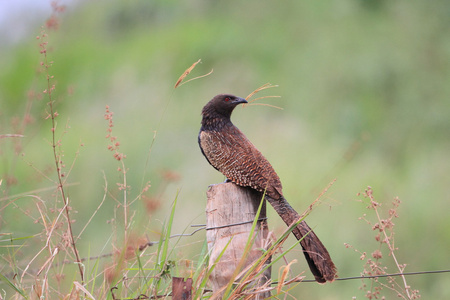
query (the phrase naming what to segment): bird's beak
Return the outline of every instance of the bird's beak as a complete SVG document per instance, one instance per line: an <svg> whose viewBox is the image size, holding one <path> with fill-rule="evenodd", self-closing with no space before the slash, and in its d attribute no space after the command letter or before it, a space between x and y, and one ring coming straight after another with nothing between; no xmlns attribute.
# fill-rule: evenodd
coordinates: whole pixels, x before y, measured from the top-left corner
<svg viewBox="0 0 450 300"><path fill-rule="evenodd" d="M247 100L243 98L237 97L234 101L235 104L248 103L248 102Z"/></svg>

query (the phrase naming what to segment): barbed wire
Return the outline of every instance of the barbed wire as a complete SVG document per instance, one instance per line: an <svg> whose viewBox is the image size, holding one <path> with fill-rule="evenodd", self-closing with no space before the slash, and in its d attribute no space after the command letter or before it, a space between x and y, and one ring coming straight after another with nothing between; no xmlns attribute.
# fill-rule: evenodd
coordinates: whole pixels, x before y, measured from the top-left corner
<svg viewBox="0 0 450 300"><path fill-rule="evenodd" d="M368 275L355 276L336 278L335 281L343 281L361 279L386 278L386 277L407 276L420 275L435 274L450 273L450 268L445 270L419 271L415 272L395 273L390 274ZM241 225L253 222L254 221L246 221L222 226L206 228L208 227L204 224L194 224L190 227L199 227L190 233L176 234L169 236L169 239L177 237L183 237L192 236L196 233L202 230L218 229L226 227L233 226ZM81 262L98 259L110 257L114 254L112 253L108 253L101 255L81 258ZM143 251L146 247L150 247L159 243L161 241L151 241L139 246L139 251ZM306 279L298 278L300 279L290 281L292 282L305 283L313 283L317 281L313 279ZM72 261L65 260L61 263L64 264L73 263ZM257 221L262 221L268 218L261 218ZM7 272L6 276L13 275L12 271L9 275ZM275 280L272 284L279 284Z"/></svg>
<svg viewBox="0 0 450 300"><path fill-rule="evenodd" d="M450 270L435 270L433 271L421 271L413 272L397 273L389 274L371 275L363 276L365 275L359 276L337 278L336 277L335 281L342 281L359 279L363 279L384 278L388 277L405 276L419 275L428 274L450 273ZM307 283L312 282L316 282L316 280L312 279L308 279L306 280L299 280L296 282L303 282Z"/></svg>

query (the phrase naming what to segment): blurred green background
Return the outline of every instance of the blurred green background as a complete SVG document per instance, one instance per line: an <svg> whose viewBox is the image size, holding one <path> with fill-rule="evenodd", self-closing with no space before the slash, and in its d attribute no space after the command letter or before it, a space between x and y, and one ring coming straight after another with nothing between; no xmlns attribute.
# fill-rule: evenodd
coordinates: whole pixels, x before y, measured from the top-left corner
<svg viewBox="0 0 450 300"><path fill-rule="evenodd" d="M59 15L60 25L57 30L48 30L49 60L53 62L50 72L54 77L58 127L69 183L75 183L68 188L75 219L74 230L79 232L103 199L106 178L110 194L79 242L81 256L95 255L111 251L111 225L106 222L115 217L117 186L121 179L118 164L107 149L105 111L106 104L114 114L113 134L119 138L121 152L125 153L130 200L138 195L143 182L151 181L150 195L160 206L148 215L144 201L136 201L131 209L136 210L134 229L156 241L160 227L169 214L175 195L179 191L174 232L191 231L190 224L204 224L205 194L208 184L223 182L223 176L207 164L197 145L201 108L215 94L227 92L244 97L267 81L280 86L260 94L281 95L280 99L265 99L260 102L281 106L284 111L262 106L238 107L232 120L272 163L283 183L285 196L298 211L303 211L335 177L336 182L307 219L330 251L342 277L359 275L363 267L358 253L344 247L344 242L369 253L378 248L371 227L357 218L374 216L356 194L371 186L386 215L394 196L402 200L395 223L395 244L399 261L408 265L405 271L449 270L450 228L450 159L450 3L446 1L381 1L359 0L327 1L134 1L71 1L65 12ZM38 72L41 57L36 37L41 32L39 23L17 43L5 43L0 48L0 134L23 133L23 139L0 138L1 208L1 233L12 232L15 237L39 233L42 228L33 225L34 217L39 217L34 200L23 196L7 206L8 197L31 192L54 200L54 192L39 193L31 191L55 186L37 170L54 180L50 125L46 118L48 98L36 96L46 88L45 76ZM309 283L300 284L290 293L297 299L363 299L360 280L321 285ZM407 277L408 283L426 299L450 298L449 274ZM189 246L177 250L178 257L195 260L205 234L200 232L188 240ZM194 77L215 70L210 76L173 88L178 77L197 59L203 60L189 76ZM279 234L285 226L269 207L271 229ZM299 258L294 272L308 269L298 247L287 259ZM27 110L32 118L31 123L22 125ZM388 253L384 252L387 265L392 266ZM179 180L167 179L175 174Z"/></svg>

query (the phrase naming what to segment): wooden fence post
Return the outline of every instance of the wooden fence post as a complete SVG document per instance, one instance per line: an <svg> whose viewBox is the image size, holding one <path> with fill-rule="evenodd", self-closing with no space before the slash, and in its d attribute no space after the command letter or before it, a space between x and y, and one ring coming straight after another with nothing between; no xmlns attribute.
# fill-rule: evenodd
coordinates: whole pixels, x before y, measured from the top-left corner
<svg viewBox="0 0 450 300"><path fill-rule="evenodd" d="M227 285L233 277L260 258L262 253L261 249L267 249L268 242L267 241L268 232L266 216L266 205L264 203L260 213L258 224L255 230L256 236L255 240L243 263L241 260L244 254L249 235L251 234L252 222L255 218L259 206L261 202L262 194L251 189L238 186L233 183L229 182L209 186L207 193L207 206L206 210L207 228L207 239L210 256L209 265L216 264L214 269L209 278L211 287L215 295L219 291ZM261 287L272 277L270 268L259 278L255 278L251 285L253 287ZM270 297L270 292L266 291L255 295L252 299L262 299ZM219 261L217 259L226 246L230 239L232 239L230 243ZM238 277L233 280L239 280Z"/></svg>
<svg viewBox="0 0 450 300"><path fill-rule="evenodd" d="M192 278L187 278L186 281L183 278L179 277L172 277L172 300L191 300L192 298L192 282L193 282Z"/></svg>

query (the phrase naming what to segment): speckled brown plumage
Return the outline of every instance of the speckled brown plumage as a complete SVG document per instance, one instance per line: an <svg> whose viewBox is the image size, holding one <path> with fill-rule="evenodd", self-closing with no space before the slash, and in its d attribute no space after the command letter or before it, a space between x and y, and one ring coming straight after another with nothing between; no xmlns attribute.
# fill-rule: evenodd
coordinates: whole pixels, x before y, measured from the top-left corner
<svg viewBox="0 0 450 300"><path fill-rule="evenodd" d="M299 215L289 204L283 196L281 181L269 162L244 135L238 128L233 125L230 119L232 111L237 105L248 102L245 99L226 94L221 94L216 96L203 107L202 114L202 121L198 141L203 154L211 165L226 176L228 180L238 185L252 188L260 192L266 192L266 198L287 225L289 226L299 219ZM333 281L336 276L336 268L327 250L315 234L303 220L293 231L294 236L299 240L309 266L317 282L323 283L327 281Z"/></svg>

